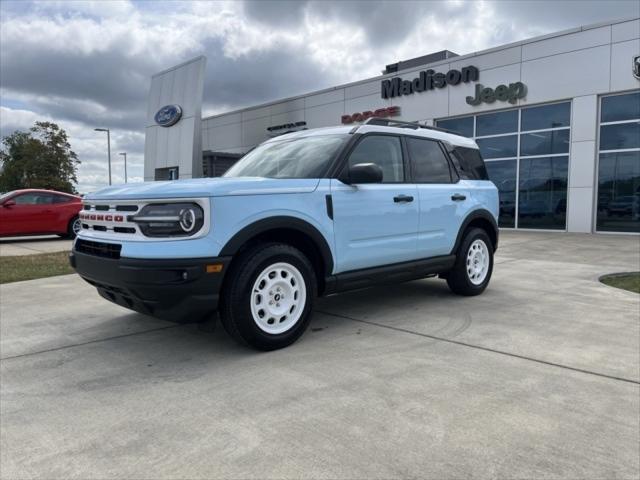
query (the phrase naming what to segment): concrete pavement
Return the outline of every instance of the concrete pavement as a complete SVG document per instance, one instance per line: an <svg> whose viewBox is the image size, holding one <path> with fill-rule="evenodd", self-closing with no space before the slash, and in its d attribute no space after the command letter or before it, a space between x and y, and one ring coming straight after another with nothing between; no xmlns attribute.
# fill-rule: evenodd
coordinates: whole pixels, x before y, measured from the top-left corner
<svg viewBox="0 0 640 480"><path fill-rule="evenodd" d="M72 240L64 239L57 236L32 236L30 237L18 237L0 238L0 256L18 256L45 253L50 253L62 251L70 251L72 244Z"/></svg>
<svg viewBox="0 0 640 480"><path fill-rule="evenodd" d="M640 296L599 284L598 275L640 269L640 245L638 237L504 232L491 287L481 297L465 298L450 295L443 281L432 279L320 299L310 329L297 344L280 351L260 354L235 345L220 328L209 332L195 325L178 326L130 312L104 301L75 275L0 286L0 477L5 478L603 478L639 478L640 468Z"/></svg>

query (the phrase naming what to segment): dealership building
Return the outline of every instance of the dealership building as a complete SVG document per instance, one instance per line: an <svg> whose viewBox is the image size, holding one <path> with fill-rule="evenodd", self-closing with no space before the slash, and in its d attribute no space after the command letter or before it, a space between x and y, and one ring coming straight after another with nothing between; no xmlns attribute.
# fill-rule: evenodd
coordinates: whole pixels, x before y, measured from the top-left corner
<svg viewBox="0 0 640 480"><path fill-rule="evenodd" d="M443 127L474 139L483 153L490 177L500 191L500 226L504 228L591 232L640 233L640 17L580 27L461 56L447 50L386 66L380 76L204 118L201 111L206 58L200 57L155 75L152 79L146 129L145 156L145 180L220 176L242 155L266 139L292 131L345 124L356 125L373 115Z"/></svg>

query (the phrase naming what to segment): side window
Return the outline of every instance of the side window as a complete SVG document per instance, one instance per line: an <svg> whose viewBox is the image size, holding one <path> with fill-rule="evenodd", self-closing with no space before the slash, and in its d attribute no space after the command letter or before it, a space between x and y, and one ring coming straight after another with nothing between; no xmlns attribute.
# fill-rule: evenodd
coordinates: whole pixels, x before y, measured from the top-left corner
<svg viewBox="0 0 640 480"><path fill-rule="evenodd" d="M53 196L49 194L35 193L28 193L14 197L16 204L23 205L35 205L52 204Z"/></svg>
<svg viewBox="0 0 640 480"><path fill-rule="evenodd" d="M56 204L67 203L71 201L72 199L71 197L67 197L62 195L54 195L53 198L53 203Z"/></svg>
<svg viewBox="0 0 640 480"><path fill-rule="evenodd" d="M412 161L413 174L413 178L416 183L451 183L451 174L449 164L445 155L438 142L432 140L412 138L408 137L407 142L410 157Z"/></svg>
<svg viewBox="0 0 640 480"><path fill-rule="evenodd" d="M29 193L25 194L19 195L13 198L16 204L21 205L34 205L36 204L39 197L39 195L35 193Z"/></svg>
<svg viewBox="0 0 640 480"><path fill-rule="evenodd" d="M452 154L454 163L465 179L480 180L488 180L489 178L485 164L479 151L475 149L462 147L454 147Z"/></svg>
<svg viewBox="0 0 640 480"><path fill-rule="evenodd" d="M361 163L373 163L379 166L383 170L383 183L395 183L404 182L404 169L402 151L400 139L394 136L371 135L362 139L357 145L349 157L349 167Z"/></svg>

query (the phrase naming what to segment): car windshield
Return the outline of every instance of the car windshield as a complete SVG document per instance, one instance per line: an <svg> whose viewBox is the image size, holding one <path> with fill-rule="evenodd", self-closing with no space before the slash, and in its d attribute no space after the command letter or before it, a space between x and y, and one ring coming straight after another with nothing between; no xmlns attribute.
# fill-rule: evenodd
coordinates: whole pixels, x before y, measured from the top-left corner
<svg viewBox="0 0 640 480"><path fill-rule="evenodd" d="M15 191L11 191L0 195L0 202L4 201L6 199L11 196L11 195L15 193Z"/></svg>
<svg viewBox="0 0 640 480"><path fill-rule="evenodd" d="M347 134L327 135L310 136L288 140L284 138L280 141L266 143L259 146L240 159L232 168L225 173L223 177L254 177L277 178L319 178L323 176L329 167L329 163L338 150L348 138Z"/></svg>

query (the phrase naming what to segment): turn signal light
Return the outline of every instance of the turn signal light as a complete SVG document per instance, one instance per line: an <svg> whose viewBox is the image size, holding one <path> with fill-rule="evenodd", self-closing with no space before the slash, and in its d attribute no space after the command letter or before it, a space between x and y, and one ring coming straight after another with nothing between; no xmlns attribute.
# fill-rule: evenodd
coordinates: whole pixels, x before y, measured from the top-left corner
<svg viewBox="0 0 640 480"><path fill-rule="evenodd" d="M210 265L206 265L206 272L209 273L217 273L221 272L223 268L223 264L208 264Z"/></svg>

